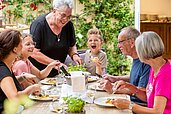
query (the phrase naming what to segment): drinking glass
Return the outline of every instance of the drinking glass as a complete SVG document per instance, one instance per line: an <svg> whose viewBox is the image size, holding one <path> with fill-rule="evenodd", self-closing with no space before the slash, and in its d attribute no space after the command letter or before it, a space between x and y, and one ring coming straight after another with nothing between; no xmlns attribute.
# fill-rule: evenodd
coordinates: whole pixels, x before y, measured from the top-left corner
<svg viewBox="0 0 171 114"><path fill-rule="evenodd" d="M89 99L90 97L90 101L89 104L90 102L89 108L90 114L93 114L93 108L92 104L94 104L94 103L96 92L97 85L95 83L94 88L93 90L87 90L86 94Z"/></svg>
<svg viewBox="0 0 171 114"><path fill-rule="evenodd" d="M63 114L64 112L64 104L59 102L60 101L57 101L53 102L50 106L51 110L59 114Z"/></svg>
<svg viewBox="0 0 171 114"><path fill-rule="evenodd" d="M96 91L97 85L95 83L94 88L93 90L87 90L87 93L86 94L88 98L90 98L91 101L90 104L93 104L95 99Z"/></svg>
<svg viewBox="0 0 171 114"><path fill-rule="evenodd" d="M61 71L56 77L56 86L64 84L64 75Z"/></svg>

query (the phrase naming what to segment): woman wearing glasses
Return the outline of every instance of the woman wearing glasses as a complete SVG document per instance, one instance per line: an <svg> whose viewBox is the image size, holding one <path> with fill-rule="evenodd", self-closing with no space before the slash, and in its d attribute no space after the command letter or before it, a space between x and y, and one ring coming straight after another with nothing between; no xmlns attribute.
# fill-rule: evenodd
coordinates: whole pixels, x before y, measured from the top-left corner
<svg viewBox="0 0 171 114"><path fill-rule="evenodd" d="M60 62L54 61L49 64L48 64L46 68L42 70L41 71L36 68L29 60L28 57L32 55L33 53L34 48L36 43L35 42L34 43L30 34L27 34L23 33L22 36L22 47L21 54L14 63L12 69L16 77L17 76L24 76L23 79L23 81L20 81L20 82L24 89L25 88L30 85L37 82L36 79L36 77L40 79L43 79L48 76L48 75L52 69L60 64Z"/></svg>
<svg viewBox="0 0 171 114"><path fill-rule="evenodd" d="M44 69L47 65L53 61L58 60L63 64L67 56L68 53L74 62L75 61L77 64L81 64L81 60L77 52L75 34L73 25L70 19L71 17L73 1L71 0L54 0L53 3L53 8L51 12L40 16L31 24L30 31L33 37L33 41L37 42L35 47L37 51L31 56L30 61L40 70ZM52 71L49 76L52 77L56 75L58 73L57 70L52 70Z"/></svg>

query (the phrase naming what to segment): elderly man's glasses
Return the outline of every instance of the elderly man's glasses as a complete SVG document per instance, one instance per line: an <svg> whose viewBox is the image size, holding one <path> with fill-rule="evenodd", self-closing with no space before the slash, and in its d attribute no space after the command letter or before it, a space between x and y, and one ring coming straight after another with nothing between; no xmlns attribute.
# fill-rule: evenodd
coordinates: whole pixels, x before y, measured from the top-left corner
<svg viewBox="0 0 171 114"><path fill-rule="evenodd" d="M126 39L124 40L118 41L118 44L122 44L126 41L130 40L131 39Z"/></svg>

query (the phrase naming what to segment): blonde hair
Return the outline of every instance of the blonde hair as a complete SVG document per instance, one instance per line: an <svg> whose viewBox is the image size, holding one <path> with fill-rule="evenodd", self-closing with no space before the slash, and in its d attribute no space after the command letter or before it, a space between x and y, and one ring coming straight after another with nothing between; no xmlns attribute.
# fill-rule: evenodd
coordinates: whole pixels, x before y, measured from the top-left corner
<svg viewBox="0 0 171 114"><path fill-rule="evenodd" d="M89 29L87 35L89 39L90 34L91 35L97 35L98 38L103 41L103 37L102 33L99 29L95 28L91 28L93 29Z"/></svg>
<svg viewBox="0 0 171 114"><path fill-rule="evenodd" d="M141 61L144 61L144 59L150 59L150 58L154 59L163 55L164 51L164 45L162 40L158 34L154 32L150 31L146 32L144 32L136 39L135 44L137 53Z"/></svg>

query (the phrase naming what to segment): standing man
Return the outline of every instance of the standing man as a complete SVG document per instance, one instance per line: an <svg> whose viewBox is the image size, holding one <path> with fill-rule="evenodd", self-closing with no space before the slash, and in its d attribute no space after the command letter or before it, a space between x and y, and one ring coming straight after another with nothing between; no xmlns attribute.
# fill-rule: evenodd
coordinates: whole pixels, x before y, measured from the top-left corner
<svg viewBox="0 0 171 114"><path fill-rule="evenodd" d="M71 0L54 0L53 3L53 9L50 13L39 16L31 25L30 29L30 33L32 34L33 39L36 43L34 53L31 57L30 60L37 68L41 70L45 68L47 65L53 61L58 60L63 64L67 56L68 53L72 59L72 60L76 62L76 64L81 64L81 59L78 54L77 52L75 34L73 25L70 19L71 19L72 10L73 6L73 1ZM49 77L56 76L54 75L58 74L57 70L53 69L49 75Z"/></svg>
<svg viewBox="0 0 171 114"><path fill-rule="evenodd" d="M127 55L132 57L133 59L132 67L130 72L130 76L118 76L104 75L104 77L106 80L101 82L101 86L108 92L111 93L115 92L115 89L116 88L111 88L114 86L110 83L113 83L120 80L126 81L132 84L138 88L145 91L145 89L147 85L149 77L150 67L150 66L146 64L141 62L138 57L135 46L135 42L136 38L140 35L140 32L134 28L130 27L126 27L122 29L118 36L118 47L121 51L123 55ZM136 93L132 94L131 99L132 101L140 103L143 103L143 101L142 101L136 97ZM127 94L130 93L126 90L128 89L124 89L120 91L116 91L118 93L123 93Z"/></svg>

